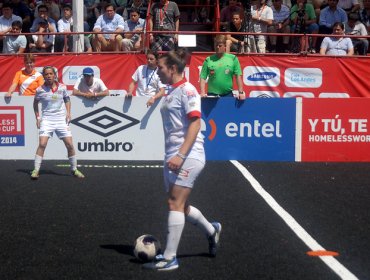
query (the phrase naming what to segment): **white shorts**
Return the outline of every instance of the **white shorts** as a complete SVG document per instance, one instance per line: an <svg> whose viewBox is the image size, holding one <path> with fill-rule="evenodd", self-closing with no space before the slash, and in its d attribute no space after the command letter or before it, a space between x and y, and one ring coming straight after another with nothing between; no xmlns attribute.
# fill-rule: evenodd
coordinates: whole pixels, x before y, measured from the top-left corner
<svg viewBox="0 0 370 280"><path fill-rule="evenodd" d="M71 131L69 125L67 124L65 119L54 120L46 119L42 119L41 122L39 132L39 136L45 136L50 138L52 137L54 132L55 132L59 139L61 139L67 137L72 137Z"/></svg>
<svg viewBox="0 0 370 280"><path fill-rule="evenodd" d="M164 172L163 170L164 177L164 181L166 192L170 191L169 190L170 186L175 185L192 188L194 183L196 179L203 169L206 164L196 159L191 158L187 158L184 162L180 170L176 171L169 170L168 166L166 162L164 164Z"/></svg>

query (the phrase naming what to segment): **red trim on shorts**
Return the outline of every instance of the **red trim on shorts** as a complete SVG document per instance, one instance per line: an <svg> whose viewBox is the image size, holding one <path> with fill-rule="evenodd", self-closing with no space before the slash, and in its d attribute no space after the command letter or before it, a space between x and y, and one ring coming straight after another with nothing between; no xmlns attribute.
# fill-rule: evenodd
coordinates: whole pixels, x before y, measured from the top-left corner
<svg viewBox="0 0 370 280"><path fill-rule="evenodd" d="M192 118L196 117L199 118L201 117L201 112L199 111L193 111L189 113L188 112L187 116L189 119Z"/></svg>

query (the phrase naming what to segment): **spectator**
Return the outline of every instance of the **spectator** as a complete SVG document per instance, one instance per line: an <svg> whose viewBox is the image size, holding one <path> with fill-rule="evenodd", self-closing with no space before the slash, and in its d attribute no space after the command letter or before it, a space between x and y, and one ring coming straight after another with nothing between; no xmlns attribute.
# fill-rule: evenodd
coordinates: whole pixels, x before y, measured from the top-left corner
<svg viewBox="0 0 370 280"><path fill-rule="evenodd" d="M232 20L232 14L235 12L241 12L239 13L243 14L243 8L242 8L240 3L236 0L229 0L229 3L225 7L221 9L220 18L220 24L221 30L226 30L227 27Z"/></svg>
<svg viewBox="0 0 370 280"><path fill-rule="evenodd" d="M205 8L207 7L203 7L199 9L197 9L197 11L196 16L194 20L194 22L199 23L207 24L212 23L212 22L209 16L209 9Z"/></svg>
<svg viewBox="0 0 370 280"><path fill-rule="evenodd" d="M151 106L156 100L162 97L165 93L165 85L161 82L157 73L158 54L153 52L149 50L146 55L147 59L147 65L140 65L132 76L132 80L130 84L127 92L127 96L130 97L132 96L136 85L136 96L143 96L150 97L147 103L147 106Z"/></svg>
<svg viewBox="0 0 370 280"><path fill-rule="evenodd" d="M289 17L290 15L290 11L289 7L283 4L281 0L272 0L273 6L272 4L273 18L273 22L271 26L268 26L268 32L273 33L290 33L290 27L289 25L290 21ZM276 36L269 36L271 47L271 53L275 53L277 49L277 38ZM284 52L288 51L289 47L289 36L283 36L283 43L282 48L279 47L278 49L282 49L283 53Z"/></svg>
<svg viewBox="0 0 370 280"><path fill-rule="evenodd" d="M288 7L289 9L290 10L292 6L292 4L291 0L282 0L282 5L284 5ZM272 8L273 4L273 0L267 0L267 5ZM295 2L296 2L296 0L292 1Z"/></svg>
<svg viewBox="0 0 370 280"><path fill-rule="evenodd" d="M225 37L227 38L226 45L226 53L230 53L230 51L235 52L243 52L244 50L244 43L245 35L243 34L229 34ZM227 26L227 31L230 32L246 32L246 28L242 18L242 16L239 11L232 13L232 22L230 22L228 28Z"/></svg>
<svg viewBox="0 0 370 280"><path fill-rule="evenodd" d="M140 19L139 9L135 8L132 8L130 14L130 19L124 22L124 30L126 31L135 32L141 32L139 33L127 33L123 36L125 37L122 41L122 50L125 51L137 51L141 49L142 47L142 33L141 33L145 28L145 20L141 18Z"/></svg>
<svg viewBox="0 0 370 280"><path fill-rule="evenodd" d="M60 8L58 4L57 4L52 0L43 0L41 4L37 6L36 7L34 16L36 19L39 15L38 7L41 5L43 5L47 6L48 10L48 17L52 18L56 23L60 18L61 17Z"/></svg>
<svg viewBox="0 0 370 280"><path fill-rule="evenodd" d="M343 24L347 24L348 18L346 12L341 8L337 7L338 1L339 0L328 0L328 6L321 10L320 14L319 23L319 33L322 34L331 34L333 30L333 27L334 23L338 22L342 22ZM317 40L316 48L320 48L321 47L321 43L323 39L324 38L320 37Z"/></svg>
<svg viewBox="0 0 370 280"><path fill-rule="evenodd" d="M39 29L39 23L41 22L45 22L46 19L48 23L48 30L51 32L57 32L56 23L53 19L48 16L48 7L45 5L39 5L37 9L38 9L38 17L34 19L33 23L30 29L31 32L34 33Z"/></svg>
<svg viewBox="0 0 370 280"><path fill-rule="evenodd" d="M368 34L369 32L370 34L370 0L363 0L363 8L360 12L360 21L366 26Z"/></svg>
<svg viewBox="0 0 370 280"><path fill-rule="evenodd" d="M328 34L332 33L334 24L338 22L342 22L344 25L348 20L348 18L346 12L341 8L337 6L338 4L338 0L328 0L328 6L321 10L319 22L319 33L322 34Z"/></svg>
<svg viewBox="0 0 370 280"><path fill-rule="evenodd" d="M27 46L27 40L25 36L24 35L20 35L18 34L22 32L22 23L19 21L14 21L12 24L12 28L10 32L4 37L3 42L3 53L6 54L19 54L24 53L25 50Z"/></svg>
<svg viewBox="0 0 370 280"><path fill-rule="evenodd" d="M118 14L122 14L124 10L128 3L127 2L129 1L125 0L112 0L109 2L113 5L114 5L116 13Z"/></svg>
<svg viewBox="0 0 370 280"><path fill-rule="evenodd" d="M35 95L36 89L44 83L42 75L34 69L35 59L32 54L26 54L24 57L24 68L16 72L15 76L9 89L5 97L11 97L14 91L19 87L19 95L26 96L30 96Z"/></svg>
<svg viewBox="0 0 370 280"><path fill-rule="evenodd" d="M33 53L54 52L54 48L55 36L48 33L54 32L49 29L50 24L47 19L43 19L45 20L39 21L38 30L37 28L36 32L38 34L32 35L32 41L34 42L29 43L29 48L31 53Z"/></svg>
<svg viewBox="0 0 370 280"><path fill-rule="evenodd" d="M319 27L317 23L316 14L313 5L309 3L305 0L297 0L297 3L292 7L291 12L291 22L293 23L292 28L293 31L297 32L299 29L299 33L304 34L317 34L319 31ZM317 37L311 37L311 45L309 44L309 40L307 36L302 36L300 39L300 45L301 49L300 50L301 52L306 51L306 47L308 48L308 52L313 53L317 52L315 49L316 45ZM300 25L300 28L297 29L297 25Z"/></svg>
<svg viewBox="0 0 370 280"><path fill-rule="evenodd" d="M341 37L325 37L321 44L320 53L322 55L344 56L346 55L350 56L354 54L354 50L352 42L350 38L346 37L347 38ZM340 22L338 22L333 25L333 35L344 35L344 24Z"/></svg>
<svg viewBox="0 0 370 280"><path fill-rule="evenodd" d="M338 7L339 7L346 11L348 15L351 12L358 12L360 9L360 5L358 0L339 0L338 3Z"/></svg>
<svg viewBox="0 0 370 280"><path fill-rule="evenodd" d="M86 8L85 13L85 19L87 22L89 26L89 30L87 31L91 31L96 21L95 12L94 12L97 7L99 2L101 2L98 0L84 0L84 7Z"/></svg>
<svg viewBox="0 0 370 280"><path fill-rule="evenodd" d="M348 22L345 26L346 35L347 34L352 35L363 36L367 36L368 34L367 30L364 24L359 21L359 17L358 13L354 12L353 12L348 15ZM367 55L368 48L369 44L367 38L352 38L352 42L354 47L354 51L360 55Z"/></svg>
<svg viewBox="0 0 370 280"><path fill-rule="evenodd" d="M150 12L149 25L149 31L179 31L179 21L180 13L177 4L174 2L166 0L161 0L157 3L154 3L151 8ZM168 33L156 34L150 33L150 38L151 48L154 52L159 51L166 51L173 50L178 40L178 34L172 34Z"/></svg>
<svg viewBox="0 0 370 280"><path fill-rule="evenodd" d="M22 22L22 18L18 16L13 14L13 10L11 4L9 3L4 3L1 9L2 13L0 17L0 49L3 49L3 41L4 35L11 31L12 29L12 22L17 21L18 21Z"/></svg>
<svg viewBox="0 0 370 280"><path fill-rule="evenodd" d="M265 0L251 0L251 6L252 32L259 33L267 33L267 27L272 24L273 20L273 12L271 8L267 6ZM252 41L250 45L252 52L256 51L260 53L266 53L266 35L256 35ZM257 39L257 44L256 42Z"/></svg>
<svg viewBox="0 0 370 280"><path fill-rule="evenodd" d="M63 33L70 33L72 30L73 25L72 10L71 6L69 4L65 4L63 8L63 15L61 19L57 22L58 32ZM73 46L73 36L67 35L56 35L55 50L57 52L61 52L65 51L72 50Z"/></svg>
<svg viewBox="0 0 370 280"><path fill-rule="evenodd" d="M77 96L81 96L90 99L107 96L109 95L109 91L103 81L99 78L94 77L94 72L92 68L88 67L84 68L82 73L82 77L79 78L74 86L73 91L73 95Z"/></svg>
<svg viewBox="0 0 370 280"><path fill-rule="evenodd" d="M133 8L138 9L139 11L140 18L145 19L146 19L147 11L147 5L144 0L134 0L129 3L129 4L124 10L122 15L125 21L126 20L130 19L130 13Z"/></svg>
<svg viewBox="0 0 370 280"><path fill-rule="evenodd" d="M63 8L63 16L58 22L58 32L63 33L68 33L65 35L56 35L55 41L55 51L58 52L68 51L71 52L73 51L73 35L67 34L73 31L73 24L72 9L71 5L67 4L65 4ZM92 52L92 47L89 39L88 36L84 36L84 51L87 52Z"/></svg>
<svg viewBox="0 0 370 280"><path fill-rule="evenodd" d="M122 43L122 36L117 33L122 33L124 30L124 22L122 16L115 13L114 5L109 4L105 6L105 11L103 15L99 16L94 26L93 32L95 32L93 39L93 47L96 52L107 51L119 51L119 47ZM97 32L116 32L116 34L108 34L110 33L102 34Z"/></svg>
<svg viewBox="0 0 370 280"><path fill-rule="evenodd" d="M13 10L13 14L14 14L21 17L22 19L22 31L24 32L28 32L30 31L31 23L32 23L31 12L30 10L24 2L20 0L11 0L11 2Z"/></svg>
<svg viewBox="0 0 370 280"><path fill-rule="evenodd" d="M217 35L214 40L216 53L206 58L203 64L200 75L200 94L202 97L213 96L220 97L233 96L233 79L236 75L236 82L239 93L236 98L245 99L245 94L243 91L242 72L238 58L234 54L225 53L226 49L226 35ZM208 94L206 91L206 81L208 78Z"/></svg>

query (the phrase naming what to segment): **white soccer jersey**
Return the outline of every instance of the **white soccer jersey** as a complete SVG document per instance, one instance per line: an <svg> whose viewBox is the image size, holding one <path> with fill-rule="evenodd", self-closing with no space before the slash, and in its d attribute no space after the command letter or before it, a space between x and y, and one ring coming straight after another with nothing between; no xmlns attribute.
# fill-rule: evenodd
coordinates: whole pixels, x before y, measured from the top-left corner
<svg viewBox="0 0 370 280"><path fill-rule="evenodd" d="M107 90L107 88L103 81L101 79L93 77L93 82L91 86L88 86L84 79L84 77L80 77L77 81L75 85L74 84L74 89L78 90L85 93L87 92L96 93L101 92Z"/></svg>
<svg viewBox="0 0 370 280"><path fill-rule="evenodd" d="M49 119L49 120L53 119L58 120L66 117L66 112L64 102L64 98L69 96L67 90L66 85L59 83L57 84L57 88L54 92L49 86L44 85L36 89L35 99L41 103L41 113L42 119Z"/></svg>
<svg viewBox="0 0 370 280"><path fill-rule="evenodd" d="M164 96L161 108L165 140L165 161L168 161L172 157L177 154L184 141L189 125L189 119L193 117L201 118L201 98L195 87L184 79L176 84L171 85L167 94ZM197 159L203 162L205 161L205 156L203 144L203 137L200 131L191 149L188 154L188 158L192 158Z"/></svg>
<svg viewBox="0 0 370 280"><path fill-rule="evenodd" d="M161 82L157 73L157 68L155 69L151 69L146 65L140 65L132 76L132 78L137 84L136 95L139 96L146 96L150 97L155 95L159 90L161 88L165 87L165 85L161 83Z"/></svg>

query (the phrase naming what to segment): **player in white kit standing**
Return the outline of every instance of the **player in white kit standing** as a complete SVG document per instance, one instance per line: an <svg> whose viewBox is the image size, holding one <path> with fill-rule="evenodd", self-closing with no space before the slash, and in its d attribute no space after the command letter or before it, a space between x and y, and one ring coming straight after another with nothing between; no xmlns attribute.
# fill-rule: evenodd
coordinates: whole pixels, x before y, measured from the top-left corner
<svg viewBox="0 0 370 280"><path fill-rule="evenodd" d="M84 178L84 176L77 168L77 162L72 136L69 125L71 118L71 102L65 85L57 82L56 79L56 70L51 66L47 66L43 68L43 75L45 82L43 86L37 88L34 100L33 107L36 119L37 128L39 129L39 144L36 152L34 164L34 169L31 174L31 179L38 179L41 165L44 154L49 138L52 137L54 132L61 139L62 139L67 149L69 161L71 166L71 170L73 175L78 178ZM41 103L41 116L39 112L39 103Z"/></svg>
<svg viewBox="0 0 370 280"><path fill-rule="evenodd" d="M179 265L176 256L185 221L188 221L198 227L206 234L209 244L209 253L214 258L216 254L221 228L221 224L217 222L210 223L197 208L188 204L188 198L191 192L194 182L205 166L205 154L203 144L203 138L200 132L201 122L201 98L195 87L183 78L183 73L188 55L183 48L176 51L171 51L161 56L158 63L158 74L162 83L170 85L168 93L164 96L161 111L163 123L165 143L164 178L165 187L168 194L168 226L166 247L163 254L157 255L153 262L144 264L144 268L159 270L170 270L177 269Z"/></svg>

